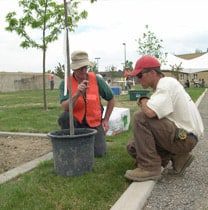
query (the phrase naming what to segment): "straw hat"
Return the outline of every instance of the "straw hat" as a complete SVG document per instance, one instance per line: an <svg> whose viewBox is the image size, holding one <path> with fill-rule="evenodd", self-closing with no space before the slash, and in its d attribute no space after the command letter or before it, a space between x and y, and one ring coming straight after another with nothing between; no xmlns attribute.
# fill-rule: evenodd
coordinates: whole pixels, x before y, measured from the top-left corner
<svg viewBox="0 0 208 210"><path fill-rule="evenodd" d="M80 68L84 66L90 66L93 64L89 61L88 56L88 54L84 51L74 51L71 55L71 69L75 70Z"/></svg>

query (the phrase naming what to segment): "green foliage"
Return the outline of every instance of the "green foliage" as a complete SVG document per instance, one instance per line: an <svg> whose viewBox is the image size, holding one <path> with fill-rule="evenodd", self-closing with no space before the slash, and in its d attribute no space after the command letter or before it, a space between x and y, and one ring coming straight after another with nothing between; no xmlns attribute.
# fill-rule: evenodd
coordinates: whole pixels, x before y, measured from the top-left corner
<svg viewBox="0 0 208 210"><path fill-rule="evenodd" d="M20 44L21 47L26 48L32 47L33 48L42 49L43 53L43 95L44 109L47 110L46 91L45 86L46 52L48 44L58 39L58 36L62 31L65 27L67 22L67 26L70 31L73 31L77 24L80 19L87 19L87 11L84 10L78 13L78 8L79 2L72 0L70 3L70 14L65 22L65 12L63 3L61 4L56 3L54 0L19 0L19 6L23 8L23 16L18 18L16 12L9 12L6 16L6 21L8 25L5 30L12 32L15 32L23 39ZM30 29L37 30L40 34L41 39L36 38L32 38ZM90 2L94 2L93 0Z"/></svg>
<svg viewBox="0 0 208 210"><path fill-rule="evenodd" d="M54 70L55 74L56 75L61 78L64 79L64 76L65 68L64 64L58 63L58 67L57 65Z"/></svg>
<svg viewBox="0 0 208 210"><path fill-rule="evenodd" d="M58 36L65 27L64 16L64 9L63 4L59 4L52 0L19 0L19 6L23 8L24 15L18 19L16 12L9 12L6 16L6 20L8 24L5 30L12 32L16 32L23 40L20 45L25 48L32 47L38 48L45 49L49 43L54 41L58 39ZM77 11L78 5L77 1L71 1L71 7L70 11L72 11L68 17L69 28L72 32L77 25L77 24L80 19L86 19L88 14L86 10L79 12ZM46 35L43 35L41 40L34 39L30 36L31 32L28 28L37 29L43 32L44 31Z"/></svg>
<svg viewBox="0 0 208 210"><path fill-rule="evenodd" d="M138 43L138 53L142 55L152 55L158 58L161 62L162 63L166 63L166 59L167 53L165 53L162 51L163 47L162 44L163 40L156 37L155 33L150 30L148 25L146 25L145 28L146 31L143 34L142 38L140 38L137 40L136 40Z"/></svg>
<svg viewBox="0 0 208 210"><path fill-rule="evenodd" d="M176 79L179 80L179 74L182 70L184 68L181 67L182 63L182 62L178 65L174 64L176 65L169 65L171 66L171 70L172 74L176 77L174 78L178 78Z"/></svg>
<svg viewBox="0 0 208 210"><path fill-rule="evenodd" d="M92 64L93 65L88 67L88 71L91 72L98 73L98 63L97 62L93 62Z"/></svg>
<svg viewBox="0 0 208 210"><path fill-rule="evenodd" d="M126 60L125 67L126 68L131 69L132 71L133 67L133 62L131 61Z"/></svg>

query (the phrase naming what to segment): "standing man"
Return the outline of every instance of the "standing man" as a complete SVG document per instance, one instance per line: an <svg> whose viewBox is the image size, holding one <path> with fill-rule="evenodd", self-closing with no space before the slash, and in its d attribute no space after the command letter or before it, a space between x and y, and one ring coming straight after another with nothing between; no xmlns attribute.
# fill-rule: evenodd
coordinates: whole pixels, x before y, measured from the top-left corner
<svg viewBox="0 0 208 210"><path fill-rule="evenodd" d="M50 89L51 90L55 89L54 88L54 72L52 71L53 72L49 75Z"/></svg>
<svg viewBox="0 0 208 210"><path fill-rule="evenodd" d="M194 156L190 153L197 143L199 138L203 133L204 127L198 110L196 106L181 84L174 78L164 76L160 69L160 62L154 57L146 55L138 59L131 76L136 76L143 88L153 88L153 93L150 98L141 97L138 101L141 111L135 113L133 123L133 128L134 140L127 145L127 149L130 155L136 159L136 168L133 170L127 170L125 176L127 179L135 181L156 180L160 178L161 174L161 166L166 167L169 161L172 161L172 168L171 173L182 175L187 167L192 163Z"/></svg>
<svg viewBox="0 0 208 210"><path fill-rule="evenodd" d="M88 72L87 70L91 63L88 58L88 54L83 51L74 51L71 56L71 67L74 73L70 76L71 78L72 94L72 98L70 99L68 93L64 96L64 80L60 85L60 100L61 106L64 111L58 120L61 129L69 129L69 114L68 110L69 106L69 100L73 100L72 101L73 108L74 124L75 128L93 128L97 130L97 133L95 137L95 142L94 149L96 157L102 157L106 152L106 147L105 134L109 128L109 122L110 116L114 107L114 97L112 91L106 83L101 77L97 76L92 72ZM107 105L105 115L102 119L103 109L100 96L107 101Z"/></svg>

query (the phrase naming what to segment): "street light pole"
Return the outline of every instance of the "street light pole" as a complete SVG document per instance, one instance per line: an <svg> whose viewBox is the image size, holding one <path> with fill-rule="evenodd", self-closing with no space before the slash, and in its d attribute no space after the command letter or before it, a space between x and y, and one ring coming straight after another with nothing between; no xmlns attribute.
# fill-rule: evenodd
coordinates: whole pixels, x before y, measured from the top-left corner
<svg viewBox="0 0 208 210"><path fill-rule="evenodd" d="M126 62L126 43L123 43L124 49L124 68L125 70Z"/></svg>
<svg viewBox="0 0 208 210"><path fill-rule="evenodd" d="M98 70L98 62L100 58L101 57L96 57L95 60L96 60L97 68Z"/></svg>

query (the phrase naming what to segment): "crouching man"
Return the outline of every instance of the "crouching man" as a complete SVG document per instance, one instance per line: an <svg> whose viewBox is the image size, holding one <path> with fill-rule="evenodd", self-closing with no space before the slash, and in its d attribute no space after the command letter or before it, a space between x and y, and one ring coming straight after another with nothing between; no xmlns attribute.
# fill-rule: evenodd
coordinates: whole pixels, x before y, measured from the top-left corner
<svg viewBox="0 0 208 210"><path fill-rule="evenodd" d="M132 73L132 76L136 76L143 88L153 88L153 93L150 98L141 97L138 101L141 111L135 113L133 121L133 132L134 140L127 145L127 149L129 154L136 159L136 168L133 170L127 170L125 174L126 178L133 181L137 181L156 180L160 178L161 174L161 166L166 167L169 161L172 161L172 168L171 173L182 175L187 167L192 163L194 156L190 153L197 143L199 138L203 133L204 128L200 114L195 104L180 83L174 78L164 76L160 69L160 62L154 57L146 55L138 59L136 63L135 68Z"/></svg>
<svg viewBox="0 0 208 210"><path fill-rule="evenodd" d="M61 106L64 111L61 115L58 120L61 129L69 129L69 102L71 99L73 107L74 127L77 128L92 128L97 130L97 134L95 136L94 149L94 153L95 157L101 157L105 155L107 150L107 146L105 138L107 132L109 128L109 120L114 107L114 97L110 87L106 83L102 78L92 72L88 72L88 68L91 64L88 57L88 53L84 51L74 51L71 55L71 66L73 73L67 80L71 79L72 91L72 98L69 98L69 89L66 95L64 95L64 80L60 85L60 100ZM101 102L102 97L106 102L106 111L102 119L103 112L102 114L103 108ZM69 87L68 82L66 87Z"/></svg>

